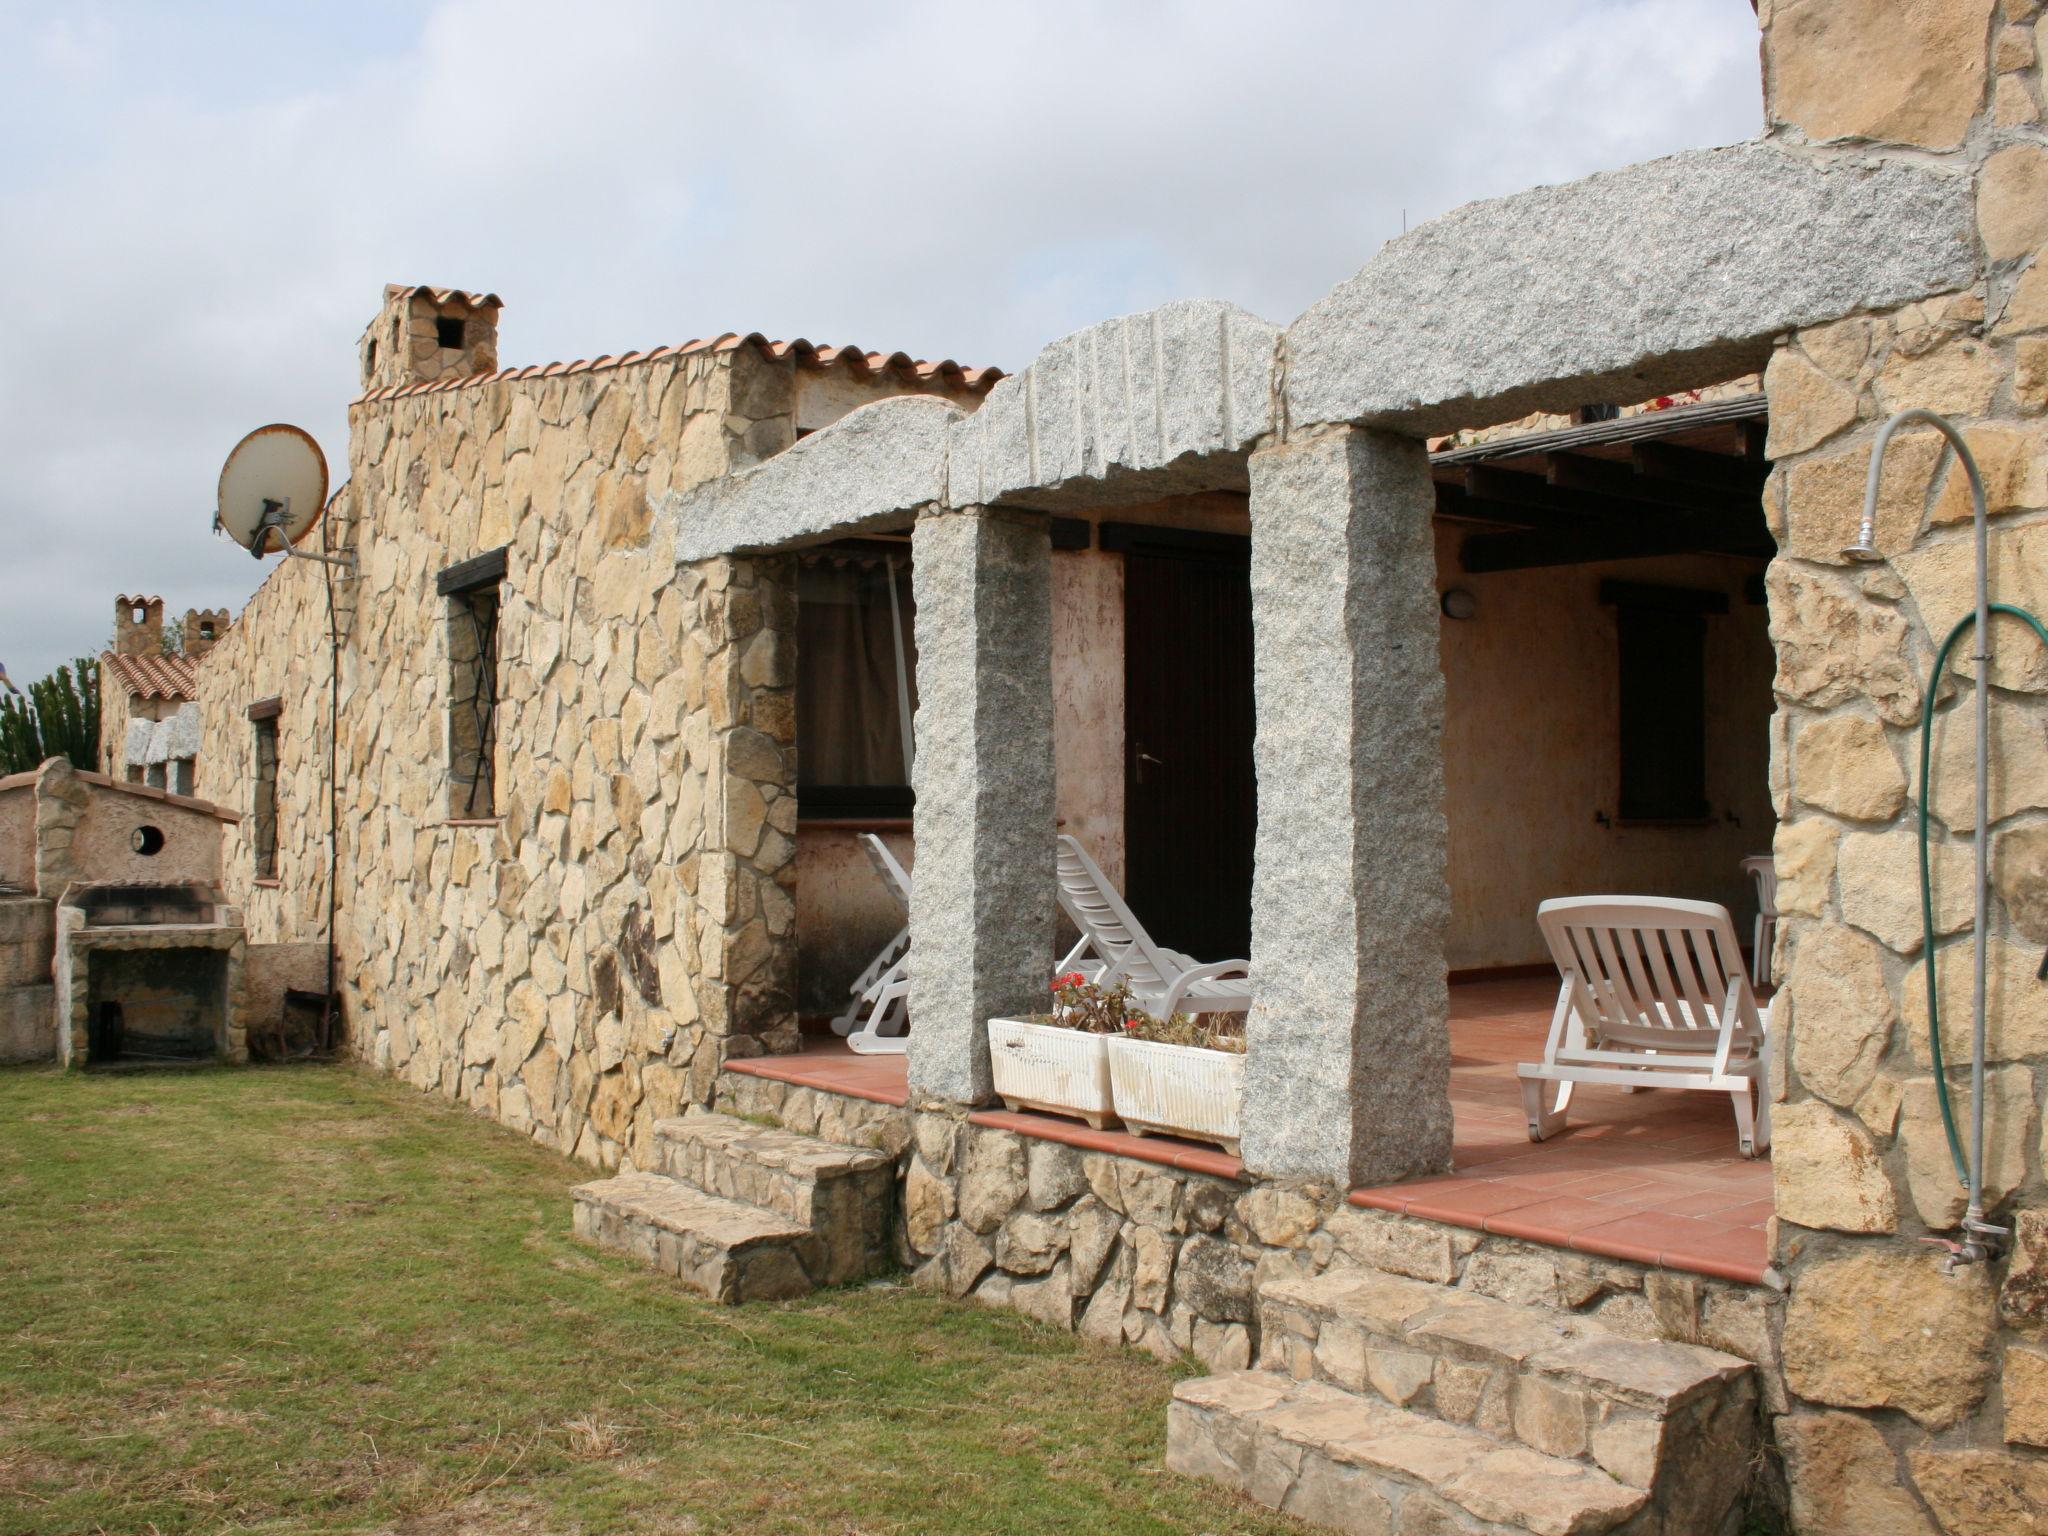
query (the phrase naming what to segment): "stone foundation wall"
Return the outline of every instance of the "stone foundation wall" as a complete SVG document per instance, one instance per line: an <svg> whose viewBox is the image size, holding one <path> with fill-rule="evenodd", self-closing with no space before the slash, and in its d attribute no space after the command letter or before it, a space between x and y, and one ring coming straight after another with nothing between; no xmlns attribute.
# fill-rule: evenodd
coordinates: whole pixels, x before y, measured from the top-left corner
<svg viewBox="0 0 2048 1536"><path fill-rule="evenodd" d="M1964 475L1931 431L1902 432L1887 452L1876 532L1883 564L1848 564L1875 430L1897 408L1929 406L1965 428L1990 493L1992 598L2048 610L2048 138L2042 133L2039 0L1933 0L1912 7L1782 0L1768 6L1767 80L1775 133L1814 141L1864 139L1939 158L1975 184L1983 279L1971 288L1887 313L1859 315L1788 338L1768 367L1774 473L1766 504L1781 549L1769 576L1779 707L1772 732L1784 989L1774 1015L1782 1068L1776 1124L1777 1261L1792 1279L1783 1345L1791 1412L1778 1422L1798 1529L1810 1536L2021 1530L2048 1501L2048 1196L2041 1102L2048 1089L2048 992L2033 974L2048 933L2048 656L2019 623L1994 624L1990 977L1986 1192L1996 1220L2019 1227L2019 1252L2008 1261L1943 1275L1935 1237L1953 1236L1965 1202L1942 1131L1930 1054L1916 849L1920 708L1936 648L1972 603L1970 504ZM1969 1062L1973 665L1966 642L1939 689L1931 798L1937 971L1943 994L1942 1040L1950 1065ZM1967 1138L1968 1072L1949 1073Z"/></svg>
<svg viewBox="0 0 2048 1536"><path fill-rule="evenodd" d="M1259 1357L1254 1289L1269 1278L1363 1267L1565 1313L1588 1314L1621 1334L1707 1345L1756 1362L1766 1408L1781 1412L1786 1401L1778 1356L1784 1297L1771 1290L1585 1255L1345 1204L1315 1191L1221 1179L1033 1139L943 1114L924 1113L730 1072L718 1080L718 1108L845 1144L876 1147L897 1158L899 1185L897 1253L917 1284L986 1304L1009 1306L1052 1326L1110 1343L1130 1344L1172 1361L1191 1353L1212 1370L1242 1369Z"/></svg>

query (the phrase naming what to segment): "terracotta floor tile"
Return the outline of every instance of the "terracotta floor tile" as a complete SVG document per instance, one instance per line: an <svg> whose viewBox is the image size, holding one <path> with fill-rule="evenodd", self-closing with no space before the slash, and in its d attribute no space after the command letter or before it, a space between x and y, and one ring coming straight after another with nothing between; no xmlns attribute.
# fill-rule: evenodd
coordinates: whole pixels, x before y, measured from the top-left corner
<svg viewBox="0 0 2048 1536"><path fill-rule="evenodd" d="M1520 1188L1511 1181L1468 1180L1440 1187L1420 1196L1410 1196L1406 1209L1411 1215L1463 1225L1478 1226L1497 1214L1517 1208L1546 1203L1548 1198L1541 1192Z"/></svg>
<svg viewBox="0 0 2048 1536"><path fill-rule="evenodd" d="M1508 1208L1486 1218L1486 1231L1554 1245L1564 1245L1572 1233L1582 1228L1612 1221L1614 1209L1580 1197L1561 1195L1529 1205Z"/></svg>
<svg viewBox="0 0 2048 1536"><path fill-rule="evenodd" d="M1761 1227L1775 1215L1775 1201L1770 1199L1762 1199L1725 1209L1715 1214L1715 1219L1733 1226L1752 1226Z"/></svg>

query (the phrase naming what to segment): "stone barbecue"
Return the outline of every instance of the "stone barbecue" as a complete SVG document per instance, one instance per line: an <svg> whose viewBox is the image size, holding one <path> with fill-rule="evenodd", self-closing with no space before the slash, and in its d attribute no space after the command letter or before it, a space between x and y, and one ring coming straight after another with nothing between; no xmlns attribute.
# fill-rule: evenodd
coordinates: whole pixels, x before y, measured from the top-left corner
<svg viewBox="0 0 2048 1536"><path fill-rule="evenodd" d="M70 1066L205 1061L246 1055L246 1040L235 1014L245 947L239 912L225 904L216 888L200 883L105 882L73 884L58 906L56 959L58 1056Z"/></svg>

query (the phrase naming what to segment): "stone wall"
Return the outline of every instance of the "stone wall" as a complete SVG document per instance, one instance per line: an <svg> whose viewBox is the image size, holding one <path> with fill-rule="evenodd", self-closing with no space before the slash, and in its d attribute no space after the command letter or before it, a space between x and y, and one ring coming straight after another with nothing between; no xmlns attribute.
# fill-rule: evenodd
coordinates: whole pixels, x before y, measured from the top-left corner
<svg viewBox="0 0 2048 1536"><path fill-rule="evenodd" d="M1809 1536L2026 1530L2048 1503L2048 1203L2040 1104L2048 1086L2048 992L2034 976L2048 915L2048 656L2020 624L1997 622L1991 698L1993 859L1986 1202L2021 1238L2014 1258L1943 1275L1935 1235L1953 1235L1965 1204L1940 1125L1929 1048L1915 842L1919 714L1936 647L1971 604L1969 501L1964 476L1930 431L1901 433L1887 454L1876 533L1884 564L1847 564L1877 424L1902 406L1930 406L1962 425L1988 481L1992 598L2048 610L2048 506L2042 413L2048 406L2048 142L2042 134L2040 48L2048 41L2037 0L1931 0L1914 6L1782 0L1765 8L1770 119L1782 140L1871 140L1921 154L1974 182L1984 279L1948 296L1803 331L1780 345L1767 370L1775 471L1766 502L1781 548L1769 577L1779 703L1771 756L1787 986L1775 1014L1783 1071L1775 1129L1778 1263L1792 1276L1783 1352L1793 1411L1778 1423L1798 1528ZM1939 687L1932 803L1937 968L1948 1062L1968 1064L1970 1004L1972 664L1967 643ZM1968 1071L1949 1073L1967 1139Z"/></svg>
<svg viewBox="0 0 2048 1536"><path fill-rule="evenodd" d="M666 494L752 463L794 441L798 409L828 408L798 385L795 363L751 345L699 344L642 359L373 392L351 408L350 479L325 518L325 538L358 561L360 579L335 579L340 674L338 971L351 1051L591 1163L630 1162L658 1118L709 1096L719 1062L794 1042L794 597L783 563L723 559L677 568L674 527L651 510ZM328 579L321 566L281 563L198 670L205 734L200 793L246 809L255 787L250 703L278 697L278 878L257 880L248 822L228 839L225 883L256 944L323 941L327 931ZM501 547L494 817L448 815L449 627L437 573Z"/></svg>
<svg viewBox="0 0 2048 1536"><path fill-rule="evenodd" d="M506 381L358 403L351 412L351 482L328 517L330 539L359 560L359 581L337 580L341 658L341 908L334 928L352 1050L590 1162L618 1162L639 1126L677 1110L714 1019L734 1013L699 994L700 975L681 958L697 941L693 891L707 764L732 693L711 694L708 612L725 604L714 577L677 571L647 503L650 490L724 471L765 430L744 414L763 362L754 353L703 354L571 377ZM200 670L208 741L239 743L202 763L203 789L238 804L251 795L254 745L246 705L279 696L278 881L257 886L250 847L229 846L229 889L259 942L316 939L326 932L327 577L314 565L281 565ZM447 816L448 638L437 572L501 546L508 551L500 597L495 819L473 823Z"/></svg>

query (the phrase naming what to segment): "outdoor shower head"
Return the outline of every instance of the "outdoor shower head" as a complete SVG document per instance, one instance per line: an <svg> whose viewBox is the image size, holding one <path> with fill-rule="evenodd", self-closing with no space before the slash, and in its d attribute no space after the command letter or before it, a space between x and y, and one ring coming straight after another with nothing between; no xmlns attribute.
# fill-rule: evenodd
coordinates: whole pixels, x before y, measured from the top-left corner
<svg viewBox="0 0 2048 1536"><path fill-rule="evenodd" d="M1876 563L1886 559L1875 541L1875 525L1884 453L1895 430L1909 422L1934 426L1948 438L1950 447L1964 466L1976 504L1981 509L1983 498L1981 477L1971 451L1958 432L1941 416L1923 408L1910 408L1899 412L1884 423L1873 446L1867 475L1865 499L1856 539L1839 551L1844 558L1855 563Z"/></svg>

